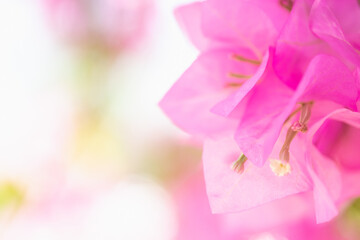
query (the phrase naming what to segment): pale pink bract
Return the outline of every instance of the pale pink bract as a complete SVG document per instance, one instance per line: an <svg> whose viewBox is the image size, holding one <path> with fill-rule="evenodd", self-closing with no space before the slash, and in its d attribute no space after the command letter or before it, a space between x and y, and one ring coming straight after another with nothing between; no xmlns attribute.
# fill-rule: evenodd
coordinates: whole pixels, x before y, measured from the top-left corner
<svg viewBox="0 0 360 240"><path fill-rule="evenodd" d="M178 229L175 240L199 239L216 240L220 239L225 240L280 239L298 240L309 239L320 240L345 239L344 232L339 231L335 221L319 225L314 223L313 208L311 195L305 193L283 198L245 212L230 214L215 215L210 213L210 208L206 196L204 180L202 174L198 171L186 177L172 189L172 195L175 202L178 222ZM356 238L345 238L350 240Z"/></svg>

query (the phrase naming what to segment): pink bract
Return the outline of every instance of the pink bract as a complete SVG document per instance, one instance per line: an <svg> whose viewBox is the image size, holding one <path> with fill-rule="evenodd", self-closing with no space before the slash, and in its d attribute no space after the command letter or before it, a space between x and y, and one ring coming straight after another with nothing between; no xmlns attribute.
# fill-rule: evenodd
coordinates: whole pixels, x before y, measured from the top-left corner
<svg viewBox="0 0 360 240"><path fill-rule="evenodd" d="M318 222L327 221L337 214L337 207L355 197L359 196L360 192L359 180L360 178L360 171L358 158L360 153L358 146L358 140L360 137L360 113L351 111L347 109L339 109L332 112L314 124L308 133L307 138L308 147L307 162L308 168L315 179L316 183L314 189L315 204L318 206L316 211ZM326 163L326 165L320 163L322 162Z"/></svg>
<svg viewBox="0 0 360 240"><path fill-rule="evenodd" d="M192 4L176 9L176 16L181 26L189 36L190 40L198 47L201 52L199 57L164 97L160 103L161 107L177 125L188 133L203 136L211 135L228 130L229 121L212 113L211 110L222 115L241 115L241 109L234 109L242 99L246 97L254 86L262 77L267 65L269 47L274 44L277 35L289 14L287 10L278 5L276 1L251 1L212 0ZM255 73L255 76L244 84L244 80ZM212 109L216 105L224 100L220 105Z"/></svg>

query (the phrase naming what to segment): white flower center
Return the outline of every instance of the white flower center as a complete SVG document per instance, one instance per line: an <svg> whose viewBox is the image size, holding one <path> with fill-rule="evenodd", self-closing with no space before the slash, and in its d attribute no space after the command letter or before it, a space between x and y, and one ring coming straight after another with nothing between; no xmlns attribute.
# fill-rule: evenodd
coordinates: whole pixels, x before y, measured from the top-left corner
<svg viewBox="0 0 360 240"><path fill-rule="evenodd" d="M275 175L280 176L280 177L285 176L291 173L291 168L290 164L280 160L276 159L271 159L270 162L270 167L272 171L273 171Z"/></svg>

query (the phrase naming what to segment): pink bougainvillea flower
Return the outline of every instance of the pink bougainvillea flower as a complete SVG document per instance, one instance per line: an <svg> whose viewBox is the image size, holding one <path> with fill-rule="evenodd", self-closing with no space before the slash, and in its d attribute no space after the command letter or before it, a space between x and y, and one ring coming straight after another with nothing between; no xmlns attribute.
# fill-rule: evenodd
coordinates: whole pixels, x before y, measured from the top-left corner
<svg viewBox="0 0 360 240"><path fill-rule="evenodd" d="M203 2L192 4L179 8L176 12L177 19L182 27L187 33L191 41L198 47L201 52L199 57L170 90L161 101L160 106L178 126L191 134L203 136L209 136L233 128L235 121L226 119L216 115L212 112L227 116L231 114L238 115L241 111L235 109L240 101L247 96L249 92L263 76L269 60L269 47L273 45L277 35L289 15L289 11L276 1L258 1L211 0Z"/></svg>
<svg viewBox="0 0 360 240"><path fill-rule="evenodd" d="M145 33L148 20L148 15L152 4L150 0L135 0L131 1L123 0L88 1L74 0L44 0L52 24L56 31L64 38L72 42L81 44L88 43L100 43L112 49L121 49L125 47L133 46Z"/></svg>
<svg viewBox="0 0 360 240"><path fill-rule="evenodd" d="M212 210L218 213L240 211L291 195L303 192L314 192L317 222L327 222L337 214L337 201L343 185L335 185L329 190L329 185L340 181L341 172L328 156L322 157L321 153L306 143L305 139L312 135L308 133L315 123L335 110L344 108L354 112L358 110L359 102L359 66L357 62L357 40L348 29L353 17L338 22L336 18L343 18L344 9L330 11L337 5L335 1L266 1L265 8L259 6L259 1L229 1L210 0L184 7L177 11L177 16L183 28L189 33L191 41L201 50L201 55L165 96L160 105L175 123L187 132L206 138L203 157L207 190ZM333 178L327 177L312 164L312 159ZM334 24L326 24L326 19Z"/></svg>

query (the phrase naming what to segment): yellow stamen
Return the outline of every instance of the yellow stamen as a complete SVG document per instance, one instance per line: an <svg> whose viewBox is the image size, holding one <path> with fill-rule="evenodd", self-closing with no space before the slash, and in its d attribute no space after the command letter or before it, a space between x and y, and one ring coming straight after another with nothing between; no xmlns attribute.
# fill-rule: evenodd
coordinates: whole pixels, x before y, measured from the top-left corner
<svg viewBox="0 0 360 240"><path fill-rule="evenodd" d="M237 83L234 82L226 84L226 87L234 87L235 88L240 87L244 84L242 83Z"/></svg>
<svg viewBox="0 0 360 240"><path fill-rule="evenodd" d="M276 172L283 171L280 169L290 167L289 163L290 159L290 146L292 142L296 135L300 132L305 133L308 129L307 124L311 116L311 110L313 103L314 102L308 102L306 103L300 103L301 107L297 109L292 113L289 116L285 121L284 124L285 124L301 110L300 116L298 121L293 122L287 131L284 143L279 153L279 161L283 164L281 165L280 166L279 163L274 162L271 166L271 167L273 171L276 175L281 176ZM277 168L275 167L279 165L279 167Z"/></svg>
<svg viewBox="0 0 360 240"><path fill-rule="evenodd" d="M248 79L252 77L253 76L240 74L234 73L229 73L229 77L232 77L242 79Z"/></svg>
<svg viewBox="0 0 360 240"><path fill-rule="evenodd" d="M285 162L289 162L290 158L290 152L289 154L290 145L292 141L295 137L297 135L297 131L295 131L290 127L287 132L287 134L283 145L281 149L279 154L279 158Z"/></svg>
<svg viewBox="0 0 360 240"><path fill-rule="evenodd" d="M237 161L236 160L232 166L232 170L233 170L238 173L241 174L243 173L245 168L244 169L244 165L248 158L243 154L241 154L241 155Z"/></svg>
<svg viewBox="0 0 360 240"><path fill-rule="evenodd" d="M290 119L295 116L302 108L302 106L299 107L290 114L284 122L283 126L284 125L285 125L290 121L288 120L292 120Z"/></svg>
<svg viewBox="0 0 360 240"><path fill-rule="evenodd" d="M233 53L232 58L239 61L246 62L256 65L260 65L261 63L261 61L247 58L240 55L234 54Z"/></svg>

